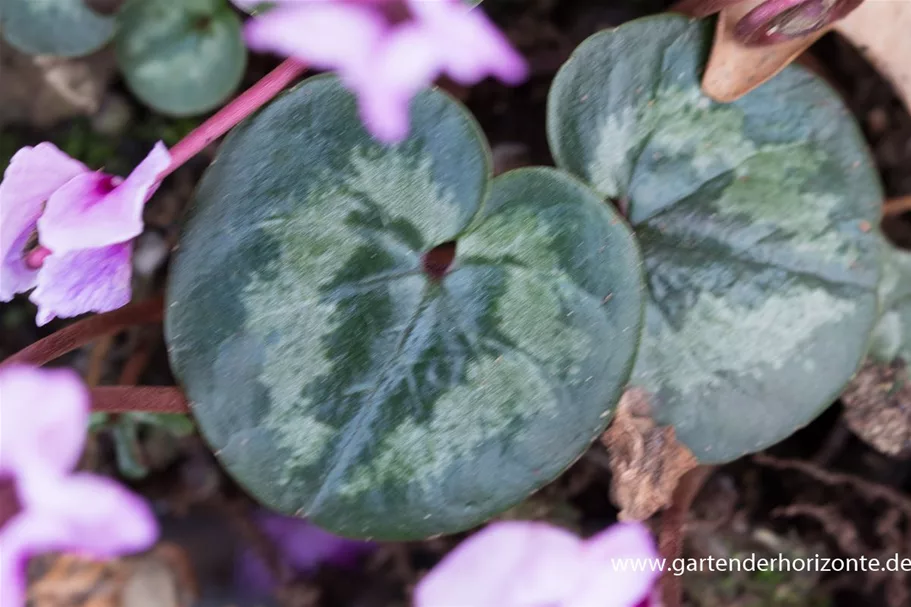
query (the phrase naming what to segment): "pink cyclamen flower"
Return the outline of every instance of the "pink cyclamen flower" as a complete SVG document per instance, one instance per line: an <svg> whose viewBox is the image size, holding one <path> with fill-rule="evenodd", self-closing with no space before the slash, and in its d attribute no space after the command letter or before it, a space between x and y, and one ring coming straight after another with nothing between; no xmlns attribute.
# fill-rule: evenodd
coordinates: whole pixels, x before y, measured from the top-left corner
<svg viewBox="0 0 911 607"><path fill-rule="evenodd" d="M147 549L157 538L157 523L145 502L110 479L86 473L72 473L82 451L89 420L89 395L76 374L68 370L44 370L15 366L0 370L0 543L0 606L16 607L24 604L26 562L34 554L56 551L76 551L98 559Z"/></svg>
<svg viewBox="0 0 911 607"><path fill-rule="evenodd" d="M56 316L68 317L91 311L102 312L122 307L130 300L132 239L142 232L142 207L159 186L158 175L170 164L170 154L160 141L125 180L99 171L95 172L48 143L23 148L14 155L0 185L0 301L9 301L14 295L34 288L30 298L38 307L37 324L44 325Z"/></svg>
<svg viewBox="0 0 911 607"><path fill-rule="evenodd" d="M415 607L633 607L647 602L660 571L651 569L643 560L638 571L628 563L638 559L653 559L657 557L654 541L645 527L637 523L619 523L585 541L566 530L541 522L513 521L493 524L469 538L444 558L415 588Z"/></svg>
<svg viewBox="0 0 911 607"><path fill-rule="evenodd" d="M411 98L442 74L463 85L474 85L489 74L511 84L517 84L527 77L527 67L524 60L479 9L471 9L460 0L278 0L279 6L252 20L246 27L246 41L255 50L275 52L297 58L319 69L335 70L346 85L358 96L361 115L369 131L383 142L396 143L407 135L409 127L408 109ZM234 0L240 6L250 6L252 0Z"/></svg>

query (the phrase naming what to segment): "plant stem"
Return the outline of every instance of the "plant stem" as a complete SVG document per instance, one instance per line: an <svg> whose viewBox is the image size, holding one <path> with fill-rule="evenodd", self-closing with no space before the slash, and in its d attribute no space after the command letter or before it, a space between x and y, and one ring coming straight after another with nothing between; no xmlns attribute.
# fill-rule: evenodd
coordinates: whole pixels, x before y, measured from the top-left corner
<svg viewBox="0 0 911 607"><path fill-rule="evenodd" d="M170 149L171 163L160 175L159 179L165 178L211 143L276 96L303 73L308 67L294 58L286 60L249 89L245 91L198 127Z"/></svg>
<svg viewBox="0 0 911 607"><path fill-rule="evenodd" d="M901 197L892 199L886 201L883 208L883 213L886 217L899 215L907 212L911 212L911 195Z"/></svg>
<svg viewBox="0 0 911 607"><path fill-rule="evenodd" d="M681 578L672 571L670 564L682 554L685 536L685 525L691 505L714 468L713 466L701 465L686 473L680 480L674 492L670 507L662 514L659 535L659 552L668 565L665 569L662 580L662 594L665 607L679 607L682 603L682 593Z"/></svg>
<svg viewBox="0 0 911 607"><path fill-rule="evenodd" d="M171 162L157 179L161 181L210 144L277 95L307 69L306 65L295 59L287 59L249 89L245 91L181 140L170 149ZM38 246L28 254L25 260L28 267L38 269L52 252L47 247Z"/></svg>
<svg viewBox="0 0 911 607"><path fill-rule="evenodd" d="M53 360L101 337L115 334L133 325L160 322L163 316L163 298L159 296L150 299L128 305L113 311L88 317L64 328L32 344L1 362L0 367L15 364L41 366Z"/></svg>
<svg viewBox="0 0 911 607"><path fill-rule="evenodd" d="M92 387L91 392L92 412L119 413L137 412L160 413L178 413L185 414L189 413L189 408L186 398L180 389L176 387L124 386Z"/></svg>

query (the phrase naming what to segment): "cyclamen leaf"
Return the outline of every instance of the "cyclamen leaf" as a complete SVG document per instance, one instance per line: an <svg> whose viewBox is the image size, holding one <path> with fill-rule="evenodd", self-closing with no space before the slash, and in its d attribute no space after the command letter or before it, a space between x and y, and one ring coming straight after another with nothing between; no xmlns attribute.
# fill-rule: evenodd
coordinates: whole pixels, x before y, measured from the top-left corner
<svg viewBox="0 0 911 607"><path fill-rule="evenodd" d="M422 92L411 104L411 136L398 146L380 146L361 126L354 99L334 76L309 79L233 131L204 177L170 275L166 333L172 365L186 391L201 430L231 474L266 506L307 517L328 530L350 537L417 538L469 528L518 503L570 465L604 429L630 371L641 325L641 278L638 252L628 226L591 190L567 174L544 168L518 170L490 181L490 153L477 124L458 103L437 90ZM436 281L421 268L427 250L457 240L452 271Z"/></svg>
<svg viewBox="0 0 911 607"><path fill-rule="evenodd" d="M119 13L120 28L115 39L118 61L130 88L139 98L159 112L176 116L185 116L203 113L216 107L226 100L240 84L246 65L247 52L241 34L241 21L226 0L128 0Z"/></svg>
<svg viewBox="0 0 911 607"><path fill-rule="evenodd" d="M68 57L88 55L103 47L113 37L115 30L115 17L98 14L90 9L83 0L0 0L0 30L7 42L20 51L30 54L47 54Z"/></svg>
<svg viewBox="0 0 911 607"><path fill-rule="evenodd" d="M658 423L674 424L679 438L704 462L723 462L778 442L812 419L835 398L861 363L876 315L876 288L879 272L875 231L882 197L877 175L859 130L837 95L817 77L795 66L733 104L716 104L700 92L700 76L711 40L710 26L678 16L664 15L635 21L585 40L559 72L549 97L548 136L557 164L582 177L603 194L624 204L644 252L648 289L645 329L631 383L649 391Z"/></svg>
<svg viewBox="0 0 911 607"><path fill-rule="evenodd" d="M879 287L880 307L880 317L874 330L869 356L880 363L890 363L899 358L907 364L911 364L911 253L896 248L883 239L882 250L884 260L882 278Z"/></svg>

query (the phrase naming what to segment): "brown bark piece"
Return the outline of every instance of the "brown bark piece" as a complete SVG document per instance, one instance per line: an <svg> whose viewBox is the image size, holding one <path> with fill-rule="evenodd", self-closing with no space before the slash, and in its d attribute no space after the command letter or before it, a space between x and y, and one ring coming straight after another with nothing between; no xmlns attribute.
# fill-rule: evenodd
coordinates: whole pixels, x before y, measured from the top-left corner
<svg viewBox="0 0 911 607"><path fill-rule="evenodd" d="M52 554L35 559L30 566L31 581L28 592L28 604L34 607L189 607L197 598L197 589L192 567L187 556L180 547L165 542L146 554L103 561L97 561L70 554Z"/></svg>
<svg viewBox="0 0 911 607"><path fill-rule="evenodd" d="M911 454L911 373L904 362L898 359L891 364L867 362L848 386L841 398L845 404L844 417L846 425L858 436L883 454L894 456L906 456Z"/></svg>
<svg viewBox="0 0 911 607"><path fill-rule="evenodd" d="M622 509L618 517L622 520L644 520L669 504L679 480L684 474L698 465L696 458L687 448L676 440L674 427L668 426L657 426L652 419L648 393L643 388L633 387L627 389L620 401L615 418L601 439L609 451L612 474L611 491L612 502Z"/></svg>

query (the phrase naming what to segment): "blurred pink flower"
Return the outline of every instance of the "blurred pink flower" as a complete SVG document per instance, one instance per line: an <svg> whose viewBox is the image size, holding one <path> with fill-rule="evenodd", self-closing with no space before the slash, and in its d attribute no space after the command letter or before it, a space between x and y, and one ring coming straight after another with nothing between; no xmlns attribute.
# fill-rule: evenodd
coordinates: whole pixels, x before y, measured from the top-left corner
<svg viewBox="0 0 911 607"><path fill-rule="evenodd" d="M142 207L159 186L158 175L170 164L170 154L160 141L125 180L100 172L94 172L49 143L23 148L14 155L0 185L0 301L9 301L15 294L35 288L30 298L38 307L37 324L44 325L56 316L67 317L90 311L103 312L123 306L130 300L132 239L142 232Z"/></svg>
<svg viewBox="0 0 911 607"><path fill-rule="evenodd" d="M654 541L645 527L637 523L619 523L585 541L566 530L539 522L510 521L492 524L469 538L449 554L417 585L414 596L416 607L631 607L648 602L654 583L660 572L646 566L635 572L631 566L625 571L615 569L623 559L651 559L657 557Z"/></svg>
<svg viewBox="0 0 911 607"><path fill-rule="evenodd" d="M323 563L340 567L350 567L356 564L361 557L373 551L378 545L372 542L348 539L334 535L303 519L279 515L260 510L255 518L258 527L275 547L283 565L296 574L300 575L313 574ZM247 549L240 553L236 565L235 580L240 590L249 595L266 595L273 591L277 583L265 562L252 550Z"/></svg>
<svg viewBox="0 0 911 607"><path fill-rule="evenodd" d="M11 607L25 605L25 570L28 558L35 554L56 551L77 551L99 559L146 549L155 542L158 533L156 521L145 502L110 479L86 473L71 473L81 454L88 425L90 397L77 375L70 370L43 370L24 367L11 367L0 370L0 533L0 606Z"/></svg>
<svg viewBox="0 0 911 607"><path fill-rule="evenodd" d="M358 96L361 115L369 131L380 140L390 143L398 142L407 135L409 127L408 108L411 98L443 73L462 85L474 85L489 74L511 84L517 84L527 77L527 67L524 60L479 9L471 9L459 0L279 0L277 7L252 20L246 27L246 39L251 48L295 57L319 69L335 70L346 85ZM234 0L238 5L251 5L251 0Z"/></svg>

